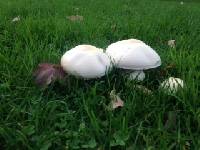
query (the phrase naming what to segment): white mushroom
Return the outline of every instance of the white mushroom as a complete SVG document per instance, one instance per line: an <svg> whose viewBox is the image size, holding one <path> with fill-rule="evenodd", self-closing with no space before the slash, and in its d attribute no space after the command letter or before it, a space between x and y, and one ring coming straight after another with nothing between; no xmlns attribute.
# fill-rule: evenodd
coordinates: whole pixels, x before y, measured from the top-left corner
<svg viewBox="0 0 200 150"><path fill-rule="evenodd" d="M169 77L169 78L162 82L160 86L160 88L164 90L166 92L171 93L175 93L180 89L184 87L184 83L183 80L182 80L179 78Z"/></svg>
<svg viewBox="0 0 200 150"><path fill-rule="evenodd" d="M103 49L97 48L95 46L87 45L79 45L66 52L62 57L61 60L61 66L62 66L64 71L75 76L81 77L86 79L97 78L101 77L105 75L109 68L111 63L109 58L103 51Z"/></svg>
<svg viewBox="0 0 200 150"><path fill-rule="evenodd" d="M125 40L119 41L108 46L106 50L106 54L112 59L114 65L118 68L127 69L137 71L137 72L131 75L130 78L130 79L134 79L143 80L145 77L145 73L144 75L143 70L154 68L155 68L161 65L161 60L159 56L151 47L147 45L143 42L139 40L133 39L127 39L129 40Z"/></svg>
<svg viewBox="0 0 200 150"><path fill-rule="evenodd" d="M177 47L175 45L175 40L169 40L168 42L168 46L172 48L173 48Z"/></svg>
<svg viewBox="0 0 200 150"><path fill-rule="evenodd" d="M16 22L20 21L20 16L18 16L14 18L13 17L12 22Z"/></svg>

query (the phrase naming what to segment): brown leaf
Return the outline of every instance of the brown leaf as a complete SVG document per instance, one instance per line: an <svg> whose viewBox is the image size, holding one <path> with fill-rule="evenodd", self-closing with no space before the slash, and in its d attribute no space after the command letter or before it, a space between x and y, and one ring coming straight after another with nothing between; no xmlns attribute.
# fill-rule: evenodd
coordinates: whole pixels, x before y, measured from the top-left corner
<svg viewBox="0 0 200 150"><path fill-rule="evenodd" d="M111 102L110 103L110 109L114 110L115 109L119 107L123 107L124 105L123 99L122 101L121 98L117 95L115 90L112 90L110 93Z"/></svg>
<svg viewBox="0 0 200 150"><path fill-rule="evenodd" d="M63 79L66 75L66 74L63 69L60 65L53 65L53 67L55 70L54 75L56 78L57 79Z"/></svg>
<svg viewBox="0 0 200 150"><path fill-rule="evenodd" d="M63 79L65 75L65 73L60 65L51 64L47 63L43 63L39 64L35 71L34 70L33 76L35 79L35 83L39 86L43 87L48 85L54 81L58 79Z"/></svg>
<svg viewBox="0 0 200 150"><path fill-rule="evenodd" d="M67 19L74 22L75 21L83 21L83 16L77 15L73 15L71 16L67 16Z"/></svg>

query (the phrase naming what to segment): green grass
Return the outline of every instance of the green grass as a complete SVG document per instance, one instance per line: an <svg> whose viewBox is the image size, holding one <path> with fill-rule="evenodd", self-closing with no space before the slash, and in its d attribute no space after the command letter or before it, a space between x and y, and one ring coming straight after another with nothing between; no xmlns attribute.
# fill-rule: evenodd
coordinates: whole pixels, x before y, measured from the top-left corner
<svg viewBox="0 0 200 150"><path fill-rule="evenodd" d="M200 149L200 143L200 21L200 3L196 1L187 1L181 6L180 1L148 0L59 0L0 0L0 149L43 149L106 149L153 149ZM130 38L136 38L144 41L155 49L162 58L162 66L158 69L147 71L147 77L142 84L154 91L153 96L147 96L134 88L135 83L131 82L117 70L111 72L108 76L98 80L86 81L72 77L67 78L65 83L56 83L45 90L41 90L33 84L32 73L38 63L43 62L59 63L60 58L65 51L79 44L86 43L105 48L112 42ZM179 77L185 81L187 87L175 95L166 95L157 89L159 83L169 76ZM110 102L109 93L114 87L125 103L125 107L112 111L108 111L105 106ZM170 70L166 76L158 76L158 70L165 68L169 63L177 66ZM75 14L84 16L84 21L72 22L65 17ZM176 49L168 48L167 41L171 39L176 39ZM10 20L19 15L22 20L14 23ZM166 119L171 123L171 128L165 129ZM175 119L170 120L169 115L170 113Z"/></svg>

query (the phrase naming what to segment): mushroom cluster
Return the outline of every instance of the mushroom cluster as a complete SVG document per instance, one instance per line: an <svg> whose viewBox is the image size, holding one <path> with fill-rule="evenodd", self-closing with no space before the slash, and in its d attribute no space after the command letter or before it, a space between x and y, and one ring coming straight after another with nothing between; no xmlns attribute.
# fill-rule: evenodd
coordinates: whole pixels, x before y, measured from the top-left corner
<svg viewBox="0 0 200 150"><path fill-rule="evenodd" d="M90 45L79 45L71 49L64 53L64 54L61 58L60 65L48 64L39 64L38 68L35 72L36 79L36 83L42 85L48 85L55 80L64 78L64 72L69 75L72 75L81 78L86 79L90 79L99 78L107 74L107 72L113 68L113 66L117 68L125 70L130 72L129 79L132 80L142 81L145 77L143 70L151 69L161 66L161 61L160 57L156 51L142 41L135 39L127 39L129 40L124 40L116 42L111 44L107 47L105 52L100 48ZM183 88L183 81L180 79L172 77L160 84L160 88L166 91L176 92L179 87Z"/></svg>
<svg viewBox="0 0 200 150"><path fill-rule="evenodd" d="M86 79L90 79L97 78L104 76L107 72L107 71L111 69L113 64L117 68L125 69L127 70L131 70L130 78L132 79L143 80L145 77L143 70L155 68L161 65L161 60L158 54L151 47L147 45L143 42L139 40L134 39L125 40L119 41L110 45L106 48L106 52L104 53L103 49L97 48L95 46L87 45L80 45L75 47L68 51L62 56L61 61L61 65L64 71L69 74Z"/></svg>

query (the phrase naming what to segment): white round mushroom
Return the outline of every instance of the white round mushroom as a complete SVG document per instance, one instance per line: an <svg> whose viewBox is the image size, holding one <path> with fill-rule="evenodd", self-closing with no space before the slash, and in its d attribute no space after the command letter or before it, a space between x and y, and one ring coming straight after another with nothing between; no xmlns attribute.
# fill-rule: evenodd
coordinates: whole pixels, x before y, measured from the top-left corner
<svg viewBox="0 0 200 150"><path fill-rule="evenodd" d="M61 60L61 66L62 66L64 71L65 71L69 74L87 79L95 78L99 78L105 75L109 68L111 63L109 58L103 51L103 49L97 48L95 46L87 45L79 45L66 52L62 57Z"/></svg>
<svg viewBox="0 0 200 150"><path fill-rule="evenodd" d="M133 70L137 71L136 75L137 74L142 75L142 77L137 76L133 74L130 77L130 79L136 79L143 80L145 77L145 73L144 75L143 70L154 68L155 68L161 65L161 61L160 57L156 52L156 51L151 48L151 47L147 45L142 41L134 39L127 39L129 40L125 40L119 41L108 46L106 50L106 54L110 57L113 62L114 65L118 68Z"/></svg>
<svg viewBox="0 0 200 150"><path fill-rule="evenodd" d="M182 80L179 78L169 77L169 78L162 82L160 86L160 88L164 90L166 92L171 93L175 93L180 89L184 87L184 83L183 80Z"/></svg>

